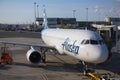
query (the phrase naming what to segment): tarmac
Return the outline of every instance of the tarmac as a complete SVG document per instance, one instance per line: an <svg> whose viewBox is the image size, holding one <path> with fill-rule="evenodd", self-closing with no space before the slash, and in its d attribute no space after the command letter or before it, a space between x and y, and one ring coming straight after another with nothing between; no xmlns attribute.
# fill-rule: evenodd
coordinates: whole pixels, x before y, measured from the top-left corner
<svg viewBox="0 0 120 80"><path fill-rule="evenodd" d="M43 63L41 63L37 65L32 64L26 60L26 54L29 49L30 48L26 46L12 45L7 45L8 49L7 51L9 52L13 59L14 60L12 65L0 65L0 80L91 80L90 78L83 75L83 65L78 61L80 60L75 59L75 58L68 55L61 55L48 52L47 56L47 60L45 64ZM40 34L36 33L17 32L6 32L2 31L1 33L0 31L0 41L13 41L20 42L31 43L38 44L42 43L42 40L40 38ZM105 73L109 73L116 76L116 77L120 78L120 54L114 53L111 58L107 62L100 64L99 64L94 67L96 72L101 74ZM0 47L3 47L2 43L1 45L0 43ZM0 50L0 54L2 51L3 50Z"/></svg>

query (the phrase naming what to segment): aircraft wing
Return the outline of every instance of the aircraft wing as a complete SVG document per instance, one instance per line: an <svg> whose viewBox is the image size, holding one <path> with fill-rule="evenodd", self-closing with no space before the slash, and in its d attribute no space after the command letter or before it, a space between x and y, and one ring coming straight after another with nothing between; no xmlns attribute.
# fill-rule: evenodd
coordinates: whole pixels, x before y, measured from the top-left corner
<svg viewBox="0 0 120 80"><path fill-rule="evenodd" d="M55 46L51 46L44 44L34 44L28 43L18 42L14 42L4 41L0 41L0 44L7 44L18 45L27 46L40 47L53 49L55 48Z"/></svg>

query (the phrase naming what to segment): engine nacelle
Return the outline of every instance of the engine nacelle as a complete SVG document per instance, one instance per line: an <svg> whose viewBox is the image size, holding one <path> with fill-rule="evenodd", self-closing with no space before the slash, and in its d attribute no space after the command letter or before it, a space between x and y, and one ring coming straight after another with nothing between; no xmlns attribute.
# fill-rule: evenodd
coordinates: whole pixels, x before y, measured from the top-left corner
<svg viewBox="0 0 120 80"><path fill-rule="evenodd" d="M32 48L27 52L26 56L28 61L34 64L38 64L41 60L41 56L40 52L36 50L33 48Z"/></svg>

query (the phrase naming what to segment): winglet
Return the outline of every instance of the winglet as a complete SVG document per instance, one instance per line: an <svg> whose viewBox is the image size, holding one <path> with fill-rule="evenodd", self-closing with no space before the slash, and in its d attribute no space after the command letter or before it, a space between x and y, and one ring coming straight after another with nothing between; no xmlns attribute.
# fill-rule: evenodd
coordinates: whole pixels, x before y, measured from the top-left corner
<svg viewBox="0 0 120 80"><path fill-rule="evenodd" d="M44 29L48 29L49 27L48 28L48 23L46 13L45 7L43 10L43 23Z"/></svg>

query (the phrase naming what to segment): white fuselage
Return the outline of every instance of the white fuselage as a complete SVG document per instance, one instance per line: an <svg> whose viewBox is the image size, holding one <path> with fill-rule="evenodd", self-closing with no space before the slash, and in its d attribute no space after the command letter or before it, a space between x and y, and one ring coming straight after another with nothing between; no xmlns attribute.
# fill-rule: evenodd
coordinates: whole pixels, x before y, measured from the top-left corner
<svg viewBox="0 0 120 80"><path fill-rule="evenodd" d="M42 39L46 44L51 46L55 46L55 47L58 51L58 52L62 54L62 53L66 53L67 54L75 57L80 60L90 63L92 63L96 64L101 63L107 60L108 56L109 56L108 54L108 50L106 46L103 42L102 38L96 33L92 31L87 30L83 30L67 29L44 29L41 34L42 34Z"/></svg>

